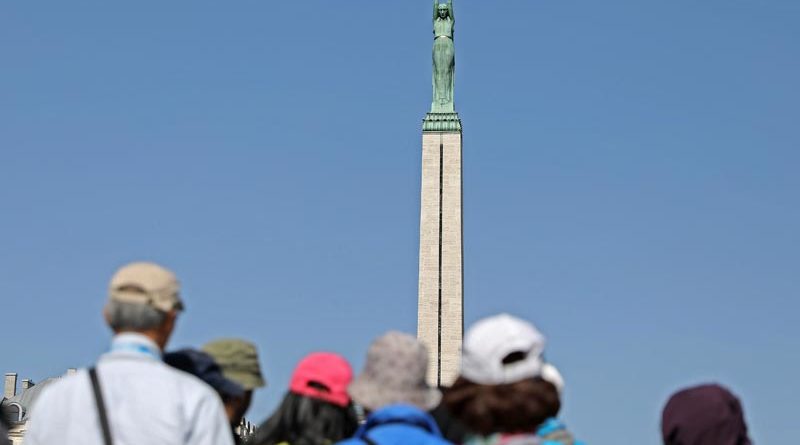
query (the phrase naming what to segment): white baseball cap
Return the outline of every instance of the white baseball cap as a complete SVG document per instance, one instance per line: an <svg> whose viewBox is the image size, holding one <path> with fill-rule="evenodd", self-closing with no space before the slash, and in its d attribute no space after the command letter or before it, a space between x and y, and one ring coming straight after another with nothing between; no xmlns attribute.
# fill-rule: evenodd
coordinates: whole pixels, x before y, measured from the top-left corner
<svg viewBox="0 0 800 445"><path fill-rule="evenodd" d="M562 375L556 367L550 363L544 363L544 364L541 370L541 377L555 386L559 394L563 393L565 382Z"/></svg>
<svg viewBox="0 0 800 445"><path fill-rule="evenodd" d="M461 376L475 383L489 385L513 383L529 378L541 376L544 365L543 354L545 343L545 337L530 323L507 314L500 314L479 321L472 325L465 335L462 357Z"/></svg>

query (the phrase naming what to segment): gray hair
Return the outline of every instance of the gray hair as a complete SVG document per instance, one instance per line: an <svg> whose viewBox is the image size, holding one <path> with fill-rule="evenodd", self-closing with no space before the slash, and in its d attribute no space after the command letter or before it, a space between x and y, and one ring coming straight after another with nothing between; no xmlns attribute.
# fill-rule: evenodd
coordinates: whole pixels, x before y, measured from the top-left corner
<svg viewBox="0 0 800 445"><path fill-rule="evenodd" d="M131 303L120 302L111 300L107 303L106 310L108 320L110 327L116 331L130 330L133 331L144 331L156 328L162 325L166 321L167 314L148 305Z"/></svg>

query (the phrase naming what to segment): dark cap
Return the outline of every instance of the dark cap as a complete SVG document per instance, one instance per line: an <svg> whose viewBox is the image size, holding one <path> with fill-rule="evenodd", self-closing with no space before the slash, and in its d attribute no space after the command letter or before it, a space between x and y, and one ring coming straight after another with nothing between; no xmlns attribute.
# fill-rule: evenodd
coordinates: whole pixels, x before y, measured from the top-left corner
<svg viewBox="0 0 800 445"><path fill-rule="evenodd" d="M203 352L198 350L186 349L164 354L164 362L175 368L193 375L197 377L213 388L222 397L231 397L236 398L244 396L244 388L238 384L224 377L220 367L209 354Z"/></svg>
<svg viewBox="0 0 800 445"><path fill-rule="evenodd" d="M708 384L682 390L671 396L663 411L662 420L662 437L665 445L699 445L704 444L727 445L751 445L743 412L739 399L726 389L716 384Z"/></svg>

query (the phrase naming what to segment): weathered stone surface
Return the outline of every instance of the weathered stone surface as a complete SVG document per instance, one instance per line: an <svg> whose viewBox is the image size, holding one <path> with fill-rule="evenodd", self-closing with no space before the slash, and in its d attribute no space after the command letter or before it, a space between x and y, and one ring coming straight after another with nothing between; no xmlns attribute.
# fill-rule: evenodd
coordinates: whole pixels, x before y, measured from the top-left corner
<svg viewBox="0 0 800 445"><path fill-rule="evenodd" d="M458 375L463 333L463 259L462 226L462 141L460 132L423 132L419 275L418 337L429 349L430 363L428 377L429 383L436 385L450 385Z"/></svg>

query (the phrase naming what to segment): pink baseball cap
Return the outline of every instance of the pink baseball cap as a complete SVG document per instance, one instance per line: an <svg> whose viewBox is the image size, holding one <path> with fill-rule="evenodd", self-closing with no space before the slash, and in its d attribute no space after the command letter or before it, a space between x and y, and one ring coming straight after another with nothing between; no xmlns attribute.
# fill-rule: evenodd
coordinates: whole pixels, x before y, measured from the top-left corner
<svg viewBox="0 0 800 445"><path fill-rule="evenodd" d="M347 392L347 388L353 377L352 369L346 360L338 354L323 352L317 352L309 355L302 359L293 372L290 384L290 391L297 394L322 400L345 408L350 402L350 398Z"/></svg>

